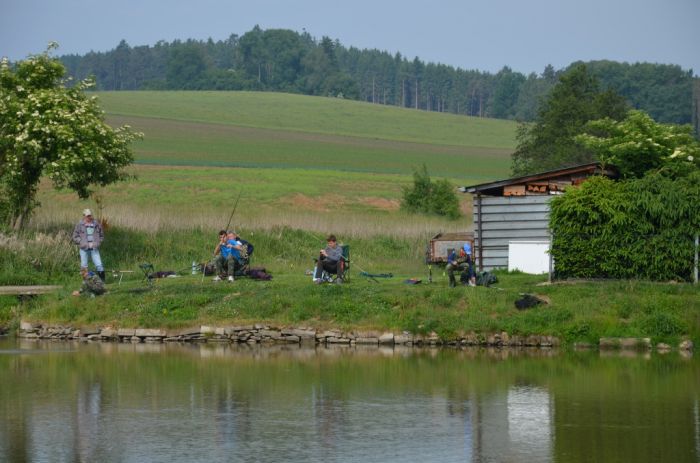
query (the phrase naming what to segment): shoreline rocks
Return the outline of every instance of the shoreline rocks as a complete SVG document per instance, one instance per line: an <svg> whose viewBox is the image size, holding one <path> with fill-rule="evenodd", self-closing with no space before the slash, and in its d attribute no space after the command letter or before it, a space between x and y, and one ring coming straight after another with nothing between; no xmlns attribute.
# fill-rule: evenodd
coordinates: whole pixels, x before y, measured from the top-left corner
<svg viewBox="0 0 700 463"><path fill-rule="evenodd" d="M25 339L64 340L78 340L88 342L161 343L177 342L183 343L295 344L323 344L327 345L400 346L412 347L433 346L474 346L504 348L532 347L537 348L558 348L563 344L558 337L545 335L512 335L506 332L485 334L481 333L463 333L444 339L434 332L426 334L415 334L405 331L400 333L356 330L346 331L335 329L317 331L308 327L278 327L261 324L230 326L211 326L205 325L176 329L124 328L89 326L51 325L22 321L17 332L18 337ZM597 344L579 342L572 345L575 350L598 348L602 350L651 350L655 347L660 353L674 349L670 345L661 343L653 347L650 338L601 338ZM693 341L684 339L677 348L683 352L693 352Z"/></svg>

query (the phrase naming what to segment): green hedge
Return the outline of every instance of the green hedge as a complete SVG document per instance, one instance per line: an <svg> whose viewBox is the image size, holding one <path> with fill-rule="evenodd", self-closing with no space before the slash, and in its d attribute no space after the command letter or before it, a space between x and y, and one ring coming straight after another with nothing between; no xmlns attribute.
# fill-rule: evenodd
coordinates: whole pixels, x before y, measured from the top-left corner
<svg viewBox="0 0 700 463"><path fill-rule="evenodd" d="M553 233L552 253L555 261L555 278L638 278L663 281L674 280L690 281L693 277L694 259L694 238L700 231L700 172L694 172L685 177L672 179L657 173L649 174L641 179L619 182L602 177L591 178L579 188L568 190L566 194L553 199L551 205L550 226Z"/></svg>

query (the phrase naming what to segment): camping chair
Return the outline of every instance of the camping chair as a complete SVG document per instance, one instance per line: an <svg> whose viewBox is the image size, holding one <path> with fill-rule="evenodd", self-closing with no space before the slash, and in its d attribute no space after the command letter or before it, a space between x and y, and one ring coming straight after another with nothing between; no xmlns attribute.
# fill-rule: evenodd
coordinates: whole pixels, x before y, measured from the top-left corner
<svg viewBox="0 0 700 463"><path fill-rule="evenodd" d="M153 281L155 277L155 272L153 264L149 263L144 263L139 265L144 274L144 276L143 280L146 281L149 287L153 285Z"/></svg>
<svg viewBox="0 0 700 463"><path fill-rule="evenodd" d="M251 259L254 249L252 244L245 240L241 240L242 245L244 246L246 250L245 257L238 258L238 263L234 271L234 276L247 276L250 266Z"/></svg>
<svg viewBox="0 0 700 463"><path fill-rule="evenodd" d="M341 264L343 279L345 282L349 281L350 257L350 245L339 245L342 251ZM320 278L322 282L334 282L338 279L338 275L323 269L322 273ZM318 258L314 260L318 265Z"/></svg>

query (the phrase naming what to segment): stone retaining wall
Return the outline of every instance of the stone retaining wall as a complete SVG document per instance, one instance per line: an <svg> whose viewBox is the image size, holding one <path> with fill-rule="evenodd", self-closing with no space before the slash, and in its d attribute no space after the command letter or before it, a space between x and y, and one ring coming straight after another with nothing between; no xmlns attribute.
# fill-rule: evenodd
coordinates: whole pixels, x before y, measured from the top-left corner
<svg viewBox="0 0 700 463"><path fill-rule="evenodd" d="M391 332L326 330L320 331L305 327L283 328L259 324L218 327L204 325L197 327L173 330L132 328L119 328L86 326L80 327L36 324L22 321L17 334L22 338L94 341L132 342L136 343L187 342L267 344L299 344L303 343L320 344L369 345L438 346L538 347L543 348L560 347L560 340L552 336L524 336L510 335L505 332L485 335L472 333L460 335L450 339L442 339L435 333L423 335L404 332L397 334ZM653 347L649 338L601 338L597 346L578 342L574 347L579 348L624 349L649 350ZM693 342L685 339L677 348L681 350L692 351ZM661 343L655 347L660 351L672 350L671 346Z"/></svg>

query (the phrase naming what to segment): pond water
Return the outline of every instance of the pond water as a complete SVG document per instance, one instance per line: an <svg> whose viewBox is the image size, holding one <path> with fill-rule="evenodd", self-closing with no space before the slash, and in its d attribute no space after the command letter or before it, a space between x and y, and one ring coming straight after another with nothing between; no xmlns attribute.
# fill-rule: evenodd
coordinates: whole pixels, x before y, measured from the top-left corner
<svg viewBox="0 0 700 463"><path fill-rule="evenodd" d="M179 461L380 462L700 462L700 356L530 350L253 347L244 346L47 343L0 339L0 462L175 462Z"/></svg>

